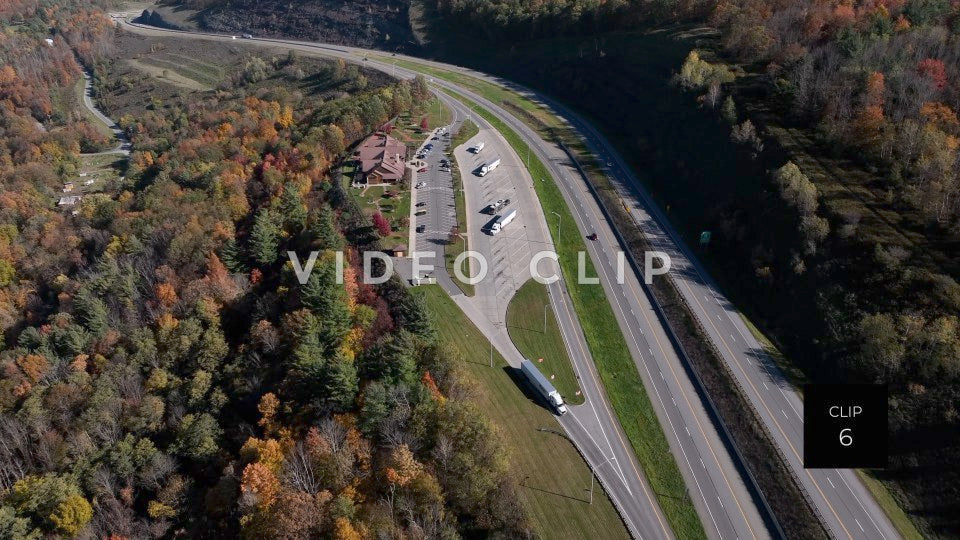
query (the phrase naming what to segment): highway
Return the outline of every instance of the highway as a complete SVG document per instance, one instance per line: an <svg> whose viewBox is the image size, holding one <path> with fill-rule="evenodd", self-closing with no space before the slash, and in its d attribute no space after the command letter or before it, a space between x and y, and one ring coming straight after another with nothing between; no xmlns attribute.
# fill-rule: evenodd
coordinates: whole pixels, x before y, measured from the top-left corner
<svg viewBox="0 0 960 540"><path fill-rule="evenodd" d="M615 283L617 238L581 177L571 168L563 151L540 137L504 109L463 88L438 79L432 83L470 98L508 124L529 143L562 188L582 233L597 232L599 240L587 246L634 356L708 535L720 538L757 538L771 535L752 495L692 385L637 276L628 271L624 285ZM852 471L803 470L799 453L802 443L802 403L744 325L736 309L725 299L619 156L601 135L576 115L543 97L530 93L575 126L602 161L610 163L609 174L640 227L655 246L673 256L673 278L717 346L808 493L833 537L896 538L895 530ZM613 420L601 386L583 383L597 377L579 326L563 288L550 296L571 352L582 351L574 362L588 401L568 417L579 420L581 407L606 410L591 427L560 418L571 437L582 427L581 438L597 440L591 429L622 437L617 422ZM253 39L248 42L295 47L358 61L359 57L377 52L290 41ZM646 512L638 512L630 533L640 537L668 536L663 525L650 517L659 514L651 499ZM635 464L627 444L606 437L610 447L628 454L618 460L621 473L625 462ZM408 77L411 73L387 63L366 61L366 66ZM600 476L607 457L598 443L599 455L584 454ZM500 80L458 67L430 62L434 65L503 84ZM630 475L615 474L602 480L609 493L616 481ZM184 35L179 32L126 27L134 31ZM620 510L630 517L626 502L611 495ZM194 37L224 39L218 36L187 34ZM630 488L627 495L643 502Z"/></svg>

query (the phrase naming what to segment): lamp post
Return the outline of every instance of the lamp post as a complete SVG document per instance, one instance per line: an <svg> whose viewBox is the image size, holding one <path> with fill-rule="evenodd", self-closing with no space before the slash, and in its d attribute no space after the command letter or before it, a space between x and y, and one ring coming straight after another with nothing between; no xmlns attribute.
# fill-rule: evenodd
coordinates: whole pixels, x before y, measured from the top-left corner
<svg viewBox="0 0 960 540"><path fill-rule="evenodd" d="M552 211L550 212L558 217L557 236L557 244L559 244L560 240L560 233L562 220L562 216L556 212Z"/></svg>
<svg viewBox="0 0 960 540"><path fill-rule="evenodd" d="M544 314L543 321L543 332L545 335L547 328L547 308L549 307L549 303L545 303L544 305L543 316Z"/></svg>

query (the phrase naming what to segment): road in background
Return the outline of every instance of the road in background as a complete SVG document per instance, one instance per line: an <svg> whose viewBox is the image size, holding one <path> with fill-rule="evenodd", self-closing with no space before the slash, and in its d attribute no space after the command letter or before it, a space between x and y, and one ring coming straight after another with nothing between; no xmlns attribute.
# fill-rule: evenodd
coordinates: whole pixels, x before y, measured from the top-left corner
<svg viewBox="0 0 960 540"><path fill-rule="evenodd" d="M621 286L614 281L616 265L612 251L618 247L612 230L603 218L583 180L571 167L563 151L541 140L539 136L498 106L467 90L442 81L433 81L437 85L451 89L474 100L506 122L528 142L558 181L583 233L598 232L599 240L588 248L600 272L601 281L614 305L614 309L664 427L708 534L713 537L766 537L768 533L753 500L729 454L685 373L684 369L649 304L635 275L627 272L627 282ZM571 436L597 442L597 434L615 433L620 441L612 441L607 434L605 441L611 450L626 452L626 456L616 458L615 453L605 454L601 444L592 444L599 452L594 455L582 449L599 476L613 457L621 465L612 478L625 480L623 462L636 466L616 422L610 414L582 335L566 294L562 290L558 293L551 292L551 298L587 399L587 405L575 407L574 411L587 407L607 410L604 421L585 424L573 413L570 421L560 420ZM351 51L341 48L275 40L263 40L289 47L301 47L330 55L342 55L354 61L358 59ZM369 61L365 65L403 76L412 76L411 72L386 64ZM611 493L611 497L621 511L629 503ZM638 494L628 488L628 498L642 500ZM608 479L604 486L615 492L616 486ZM635 524L630 532L639 535ZM158 33L174 32L151 30Z"/></svg>

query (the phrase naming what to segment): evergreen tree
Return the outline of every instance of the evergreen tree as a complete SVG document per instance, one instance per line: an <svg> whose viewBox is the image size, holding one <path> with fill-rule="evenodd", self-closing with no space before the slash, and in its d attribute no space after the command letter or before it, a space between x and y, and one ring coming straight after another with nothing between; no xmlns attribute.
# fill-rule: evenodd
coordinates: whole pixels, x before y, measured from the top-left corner
<svg viewBox="0 0 960 540"><path fill-rule="evenodd" d="M292 235L298 234L306 225L307 212L303 198L297 187L292 183L288 183L285 188L280 200L280 210L283 220L284 227Z"/></svg>
<svg viewBox="0 0 960 540"><path fill-rule="evenodd" d="M315 246L321 249L334 250L334 251L342 249L343 245L343 239L337 228L334 218L334 214L331 208L324 204L318 211L313 212L309 230L309 234Z"/></svg>
<svg viewBox="0 0 960 540"><path fill-rule="evenodd" d="M244 261L243 251L235 239L231 239L220 249L219 257L223 264L233 273L247 273L249 269Z"/></svg>
<svg viewBox="0 0 960 540"><path fill-rule="evenodd" d="M338 355L329 362L326 369L323 386L323 397L326 403L339 410L346 410L350 408L358 392L358 376L355 364L348 359Z"/></svg>
<svg viewBox="0 0 960 540"><path fill-rule="evenodd" d="M307 283L300 288L300 295L302 304L313 312L319 319L322 329L320 333L322 343L329 350L339 346L350 329L350 313L347 303L346 293L342 285L336 283L336 271L333 261L318 262Z"/></svg>
<svg viewBox="0 0 960 540"><path fill-rule="evenodd" d="M106 305L101 299L97 297L88 289L82 289L76 296L74 300L75 307L80 320L88 329L98 334L108 329L109 325L108 320L108 313Z"/></svg>
<svg viewBox="0 0 960 540"><path fill-rule="evenodd" d="M261 209L256 216L253 228L250 235L250 243L249 247L251 256L258 264L266 266L275 262L279 255L281 232L277 225L274 214L268 209Z"/></svg>

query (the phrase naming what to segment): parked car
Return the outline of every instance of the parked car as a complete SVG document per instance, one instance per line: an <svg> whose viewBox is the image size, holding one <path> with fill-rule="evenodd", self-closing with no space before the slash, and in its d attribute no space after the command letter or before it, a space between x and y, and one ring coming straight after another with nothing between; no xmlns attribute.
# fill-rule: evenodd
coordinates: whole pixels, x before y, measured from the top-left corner
<svg viewBox="0 0 960 540"><path fill-rule="evenodd" d="M424 202L419 202L417 203L416 203L415 207L420 208L426 206L426 203Z"/></svg>
<svg viewBox="0 0 960 540"><path fill-rule="evenodd" d="M241 34L243 39L252 39L253 37L252 35L248 33Z"/></svg>
<svg viewBox="0 0 960 540"><path fill-rule="evenodd" d="M427 171L428 169L428 167L424 166L426 167L423 167L416 172L420 173L423 173Z"/></svg>
<svg viewBox="0 0 960 540"><path fill-rule="evenodd" d="M425 186L426 186L426 182L418 182L415 186L415 188L421 188Z"/></svg>
<svg viewBox="0 0 960 540"><path fill-rule="evenodd" d="M415 213L415 216L421 216L426 215L427 211L425 210L420 210Z"/></svg>
<svg viewBox="0 0 960 540"><path fill-rule="evenodd" d="M421 233L425 232L425 225L419 225L416 227L416 231L417 233Z"/></svg>

